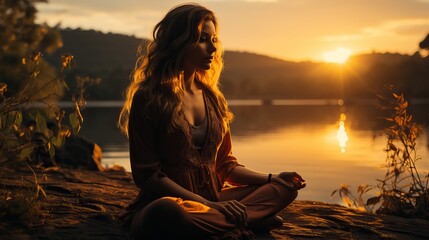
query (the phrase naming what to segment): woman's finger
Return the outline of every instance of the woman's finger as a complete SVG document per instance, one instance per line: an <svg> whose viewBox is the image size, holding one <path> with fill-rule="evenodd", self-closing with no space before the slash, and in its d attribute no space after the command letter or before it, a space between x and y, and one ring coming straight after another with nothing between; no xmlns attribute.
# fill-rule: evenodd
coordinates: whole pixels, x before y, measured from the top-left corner
<svg viewBox="0 0 429 240"><path fill-rule="evenodd" d="M294 180L293 183L295 187L295 189L300 189L301 188L301 184L299 180Z"/></svg>
<svg viewBox="0 0 429 240"><path fill-rule="evenodd" d="M297 177L300 181L304 182L305 181L302 177L302 175L301 177L298 173L294 172L293 171L294 177Z"/></svg>
<svg viewBox="0 0 429 240"><path fill-rule="evenodd" d="M246 211L246 206L238 201L236 200L232 200L231 202L241 209L241 210Z"/></svg>
<svg viewBox="0 0 429 240"><path fill-rule="evenodd" d="M247 213L246 206L239 202L235 200L231 201L232 205L233 204L240 214L240 216L242 220L241 222L245 225L247 225Z"/></svg>
<svg viewBox="0 0 429 240"><path fill-rule="evenodd" d="M221 213L225 215L225 216L229 222L234 223L235 221L234 214L230 211L229 210L227 206L229 205L225 205L218 209Z"/></svg>
<svg viewBox="0 0 429 240"><path fill-rule="evenodd" d="M301 189L305 187L306 185L306 183L301 181L297 178L296 179L295 177L293 182L296 187L297 185L297 189Z"/></svg>
<svg viewBox="0 0 429 240"><path fill-rule="evenodd" d="M241 225L245 225L247 221L246 212L246 211L237 206L234 202L233 200L231 203L232 208L233 207L237 214L236 216L238 220L238 221Z"/></svg>
<svg viewBox="0 0 429 240"><path fill-rule="evenodd" d="M228 211L233 215L233 221L231 222L239 224L243 223L243 221L241 213L235 208L234 207L232 204L228 204L225 206Z"/></svg>

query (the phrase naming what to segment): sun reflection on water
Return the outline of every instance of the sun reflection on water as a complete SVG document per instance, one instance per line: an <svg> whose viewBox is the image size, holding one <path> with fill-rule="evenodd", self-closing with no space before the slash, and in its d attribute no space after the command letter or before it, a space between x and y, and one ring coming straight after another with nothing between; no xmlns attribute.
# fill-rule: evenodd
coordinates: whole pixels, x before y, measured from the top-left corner
<svg viewBox="0 0 429 240"><path fill-rule="evenodd" d="M337 131L337 139L342 153L345 153L346 148L346 144L348 140L349 139L346 131L345 126L346 115L343 113L341 113L340 116L339 123L339 127Z"/></svg>

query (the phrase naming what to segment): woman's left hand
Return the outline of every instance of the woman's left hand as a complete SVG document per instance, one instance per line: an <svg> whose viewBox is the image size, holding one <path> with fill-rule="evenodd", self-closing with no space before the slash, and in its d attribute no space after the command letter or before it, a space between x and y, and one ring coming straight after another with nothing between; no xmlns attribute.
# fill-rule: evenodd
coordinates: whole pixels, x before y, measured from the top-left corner
<svg viewBox="0 0 429 240"><path fill-rule="evenodd" d="M294 172L282 172L278 174L274 174L271 179L271 182L275 182L286 187L287 188L294 190L299 190L305 187L306 185L305 181L298 173Z"/></svg>

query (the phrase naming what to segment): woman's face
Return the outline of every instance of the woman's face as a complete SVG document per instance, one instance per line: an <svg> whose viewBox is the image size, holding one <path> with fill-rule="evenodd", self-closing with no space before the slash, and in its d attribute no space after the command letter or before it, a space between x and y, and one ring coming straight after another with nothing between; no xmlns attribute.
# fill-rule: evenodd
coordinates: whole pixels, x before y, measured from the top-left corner
<svg viewBox="0 0 429 240"><path fill-rule="evenodd" d="M214 23L210 20L203 23L202 29L201 36L197 45L197 46L186 51L184 55L183 66L185 71L205 70L209 70L214 57L213 54L216 50L217 38L216 33L216 29Z"/></svg>

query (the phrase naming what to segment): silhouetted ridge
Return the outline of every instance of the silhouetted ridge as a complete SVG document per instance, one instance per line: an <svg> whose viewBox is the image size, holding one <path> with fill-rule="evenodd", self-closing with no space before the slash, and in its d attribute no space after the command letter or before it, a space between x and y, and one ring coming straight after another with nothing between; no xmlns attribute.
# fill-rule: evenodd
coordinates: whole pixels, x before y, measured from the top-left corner
<svg viewBox="0 0 429 240"><path fill-rule="evenodd" d="M99 31L92 30L72 29L68 29L61 30L61 33L64 47L59 50L52 56L48 57L52 60L57 59L61 54L70 53L74 55L76 60L76 68L80 69L97 71L106 69L119 68L130 69L130 66L133 67L136 59L136 48L142 43L142 39L137 38L133 36L111 33L103 33Z"/></svg>
<svg viewBox="0 0 429 240"><path fill-rule="evenodd" d="M337 64L316 62L295 62L287 61L249 52L226 51L224 57L225 67L221 77L222 88L227 98L271 99L276 98L344 98L348 99L363 98L374 98L374 91L379 91L386 84L394 84L409 97L427 98L429 94L429 57L423 58L416 54L412 56L395 53L376 53L356 55L351 57L346 64L342 66ZM76 66L67 77L71 79L78 75L83 76L102 77L101 85L87 89L87 98L91 100L119 100L123 98L123 92L129 82L129 77L137 58L137 48L142 43L147 43L147 39L142 40L133 36L80 29L65 29L61 31L64 47L46 58L57 66L59 57L62 53L72 53L76 59Z"/></svg>

